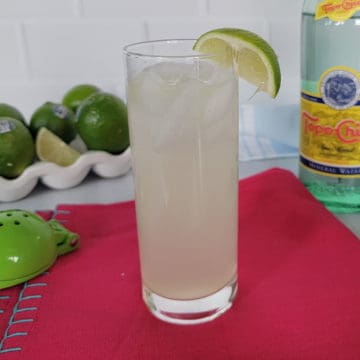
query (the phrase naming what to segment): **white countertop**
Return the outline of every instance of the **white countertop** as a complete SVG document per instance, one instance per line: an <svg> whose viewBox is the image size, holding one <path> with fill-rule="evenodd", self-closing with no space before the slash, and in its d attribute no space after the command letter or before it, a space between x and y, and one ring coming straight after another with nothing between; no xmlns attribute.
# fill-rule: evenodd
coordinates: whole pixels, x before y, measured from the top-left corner
<svg viewBox="0 0 360 360"><path fill-rule="evenodd" d="M14 202L6 202L0 203L0 210L19 208L35 211L36 210L52 210L59 204L99 203L111 203L131 200L134 199L134 189L132 171L121 177L107 179L101 178L95 175L91 174L79 185L73 188L62 190L54 190L40 184L38 184L33 192L25 198ZM239 171L239 177L242 179L268 169L275 167L287 169L297 174L298 168L297 157L287 157L285 158L280 158L245 161L240 162ZM345 214L337 217L342 221L355 233L360 237L360 214Z"/></svg>
<svg viewBox="0 0 360 360"><path fill-rule="evenodd" d="M130 200L134 199L134 189L132 172L131 171L120 177L103 179L91 173L80 185L73 188L62 190L57 190L51 189L39 183L33 191L27 197L17 201L0 203L0 210L12 208L22 208L30 210L46 210L53 209L59 204L96 203L110 203ZM240 178L244 178L272 167L280 167L288 169L296 173L297 169L297 163L295 158L284 158L282 159L261 160L240 162L239 171Z"/></svg>

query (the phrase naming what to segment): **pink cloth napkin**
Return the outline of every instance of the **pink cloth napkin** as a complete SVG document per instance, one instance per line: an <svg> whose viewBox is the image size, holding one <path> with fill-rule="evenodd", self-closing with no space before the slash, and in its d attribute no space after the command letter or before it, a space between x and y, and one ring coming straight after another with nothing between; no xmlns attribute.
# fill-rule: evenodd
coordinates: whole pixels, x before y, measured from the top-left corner
<svg viewBox="0 0 360 360"><path fill-rule="evenodd" d="M0 291L0 360L63 360L67 359L86 360L120 359L129 360L183 360L208 359L217 360L254 359L277 360L360 360L360 244L355 236L307 192L295 176L285 170L274 169L240 181L239 242L239 294L232 309L213 322L194 326L176 326L159 321L149 313L142 302L134 204L130 202L107 205L59 205L54 216L70 229L81 234L81 247L75 252L60 258L47 273L20 286Z"/></svg>

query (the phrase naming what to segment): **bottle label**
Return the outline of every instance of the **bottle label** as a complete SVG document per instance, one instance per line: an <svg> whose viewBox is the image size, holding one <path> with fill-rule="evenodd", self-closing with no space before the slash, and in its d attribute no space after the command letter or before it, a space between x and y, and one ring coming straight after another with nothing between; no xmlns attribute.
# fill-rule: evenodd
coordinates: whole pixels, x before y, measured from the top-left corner
<svg viewBox="0 0 360 360"><path fill-rule="evenodd" d="M319 80L316 94L303 88L301 99L301 116L300 159L301 164L311 171L324 175L340 177L360 177L360 73L351 68L343 67L334 67L326 71Z"/></svg>
<svg viewBox="0 0 360 360"><path fill-rule="evenodd" d="M356 12L360 10L360 0L325 0L317 5L315 17L316 21L317 20L327 17L333 21L345 21L352 17Z"/></svg>

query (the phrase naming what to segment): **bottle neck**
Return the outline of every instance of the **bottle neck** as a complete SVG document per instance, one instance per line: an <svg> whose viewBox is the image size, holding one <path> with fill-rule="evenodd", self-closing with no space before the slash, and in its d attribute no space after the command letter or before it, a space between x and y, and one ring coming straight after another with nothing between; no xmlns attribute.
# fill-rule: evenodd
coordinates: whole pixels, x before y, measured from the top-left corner
<svg viewBox="0 0 360 360"><path fill-rule="evenodd" d="M323 0L304 0L303 5L302 12L304 13L311 14L315 14L317 7Z"/></svg>

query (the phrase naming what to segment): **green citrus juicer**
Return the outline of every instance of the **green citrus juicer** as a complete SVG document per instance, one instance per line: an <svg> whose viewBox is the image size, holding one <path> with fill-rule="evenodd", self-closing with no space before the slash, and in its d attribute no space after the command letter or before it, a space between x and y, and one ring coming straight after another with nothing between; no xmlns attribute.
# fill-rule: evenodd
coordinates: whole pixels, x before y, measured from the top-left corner
<svg viewBox="0 0 360 360"><path fill-rule="evenodd" d="M0 212L0 289L10 287L19 284L35 277L41 274L53 265L58 256L68 253L79 247L79 235L68 230L55 220L46 221L39 216L31 212L23 210L5 210Z"/></svg>

